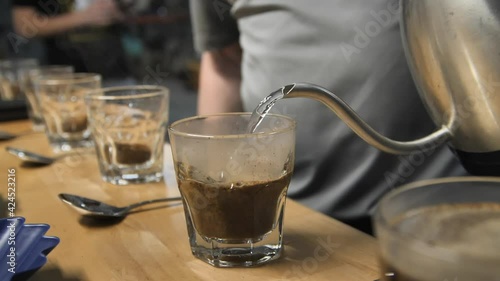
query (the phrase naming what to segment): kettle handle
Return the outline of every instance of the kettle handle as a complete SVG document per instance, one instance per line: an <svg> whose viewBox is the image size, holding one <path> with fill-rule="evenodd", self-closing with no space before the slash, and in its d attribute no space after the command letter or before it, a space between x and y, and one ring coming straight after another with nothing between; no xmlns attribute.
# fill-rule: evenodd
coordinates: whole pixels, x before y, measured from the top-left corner
<svg viewBox="0 0 500 281"><path fill-rule="evenodd" d="M411 141L402 142L390 139L382 135L377 132L359 117L355 111L345 102L340 98L331 92L324 88L310 83L295 83L290 85L284 86L281 90L283 94L283 98L293 98L295 97L310 98L321 102L327 106L360 137L369 144L382 151L393 154L410 154L416 151L424 151L433 149L448 141L451 137L451 131L444 125L438 130L422 138Z"/></svg>

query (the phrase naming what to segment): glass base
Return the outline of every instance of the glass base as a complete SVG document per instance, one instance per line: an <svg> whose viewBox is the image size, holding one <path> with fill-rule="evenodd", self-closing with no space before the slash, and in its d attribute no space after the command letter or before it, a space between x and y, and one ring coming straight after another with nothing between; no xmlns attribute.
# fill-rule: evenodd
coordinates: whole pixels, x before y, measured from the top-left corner
<svg viewBox="0 0 500 281"><path fill-rule="evenodd" d="M45 130L45 126L43 122L42 123L36 122L32 120L32 127L33 131L38 132L44 132Z"/></svg>
<svg viewBox="0 0 500 281"><path fill-rule="evenodd" d="M113 175L109 175L103 174L102 179L107 182L117 185L122 185L137 184L148 183L159 182L163 179L163 174L161 173L142 174L136 173L132 173L117 175L114 172Z"/></svg>
<svg viewBox="0 0 500 281"><path fill-rule="evenodd" d="M251 267L261 265L277 259L281 256L282 252L283 208L283 204L276 224L272 230L261 237L241 240L242 239L235 240L221 239L204 237L197 233L188 215L187 224L191 249L193 255L203 261L215 267Z"/></svg>
<svg viewBox="0 0 500 281"><path fill-rule="evenodd" d="M31 112L28 112L28 115L31 122L33 131L38 132L45 132L45 124L42 117L37 115L35 115Z"/></svg>
<svg viewBox="0 0 500 281"><path fill-rule="evenodd" d="M92 140L84 140L72 141L62 140L64 141L58 140L51 140L49 139L50 144L54 151L55 152L66 152L80 149L84 149L93 148L94 144Z"/></svg>
<svg viewBox="0 0 500 281"><path fill-rule="evenodd" d="M258 246L259 243L237 244L233 244L219 243L213 240L210 248L199 246L191 247L194 256L211 265L217 267L251 267L263 264L281 257L282 245L266 245Z"/></svg>

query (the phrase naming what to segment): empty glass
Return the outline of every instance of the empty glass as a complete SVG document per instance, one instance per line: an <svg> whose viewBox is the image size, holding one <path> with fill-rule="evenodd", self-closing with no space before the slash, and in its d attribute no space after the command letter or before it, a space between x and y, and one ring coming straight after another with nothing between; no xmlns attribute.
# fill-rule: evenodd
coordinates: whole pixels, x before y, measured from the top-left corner
<svg viewBox="0 0 500 281"><path fill-rule="evenodd" d="M56 152L61 151L66 151L78 148L85 148L93 146L90 130L87 125L88 121L84 97L88 92L101 88L101 75L93 73L72 73L70 74L54 74L39 76L35 79L34 84L36 94L39 99L41 109L48 138L51 145Z"/></svg>
<svg viewBox="0 0 500 281"><path fill-rule="evenodd" d="M74 72L73 66L65 65L50 65L48 66L38 66L24 69L20 72L21 82L21 88L25 95L27 100L28 115L32 123L34 131L44 131L44 126L43 119L39 101L35 94L33 81L37 78L35 77L42 76L58 74L69 74Z"/></svg>
<svg viewBox="0 0 500 281"><path fill-rule="evenodd" d="M169 111L169 89L159 86L124 86L105 88L92 92L86 96L86 100L90 126L95 143L101 176L105 181L119 185L138 183L157 182L163 178L163 152L164 140Z"/></svg>

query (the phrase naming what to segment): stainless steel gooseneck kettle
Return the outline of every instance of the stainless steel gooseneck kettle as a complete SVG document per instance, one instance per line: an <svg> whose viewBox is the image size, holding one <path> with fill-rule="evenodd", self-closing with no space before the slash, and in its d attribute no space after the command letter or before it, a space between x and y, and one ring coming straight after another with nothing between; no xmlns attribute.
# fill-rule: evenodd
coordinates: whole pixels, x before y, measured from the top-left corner
<svg viewBox="0 0 500 281"><path fill-rule="evenodd" d="M402 154L437 146L447 142L459 158L466 169L472 174L500 176L500 0L401 0L401 31L408 63L422 99L438 128L433 134L417 140L408 142L398 142L382 136L361 120L355 112L339 98L327 90L315 85L304 83L288 85L279 90L283 94L283 98L304 97L321 101L336 113L353 131L370 144L377 148L390 153Z"/></svg>

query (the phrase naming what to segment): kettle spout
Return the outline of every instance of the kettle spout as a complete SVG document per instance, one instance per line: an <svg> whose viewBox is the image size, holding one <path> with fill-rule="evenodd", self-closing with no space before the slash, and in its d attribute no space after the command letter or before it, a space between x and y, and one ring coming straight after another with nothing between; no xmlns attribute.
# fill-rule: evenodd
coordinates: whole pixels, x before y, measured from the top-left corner
<svg viewBox="0 0 500 281"><path fill-rule="evenodd" d="M445 126L427 136L416 140L403 142L390 139L378 133L358 116L354 110L345 102L340 98L326 89L316 85L307 83L294 83L283 87L275 92L281 92L284 98L294 98L298 97L305 98L310 98L322 102L330 109L360 137L369 144L382 151L393 154L409 154L415 151L423 151L433 149L448 141L451 137L451 131Z"/></svg>

